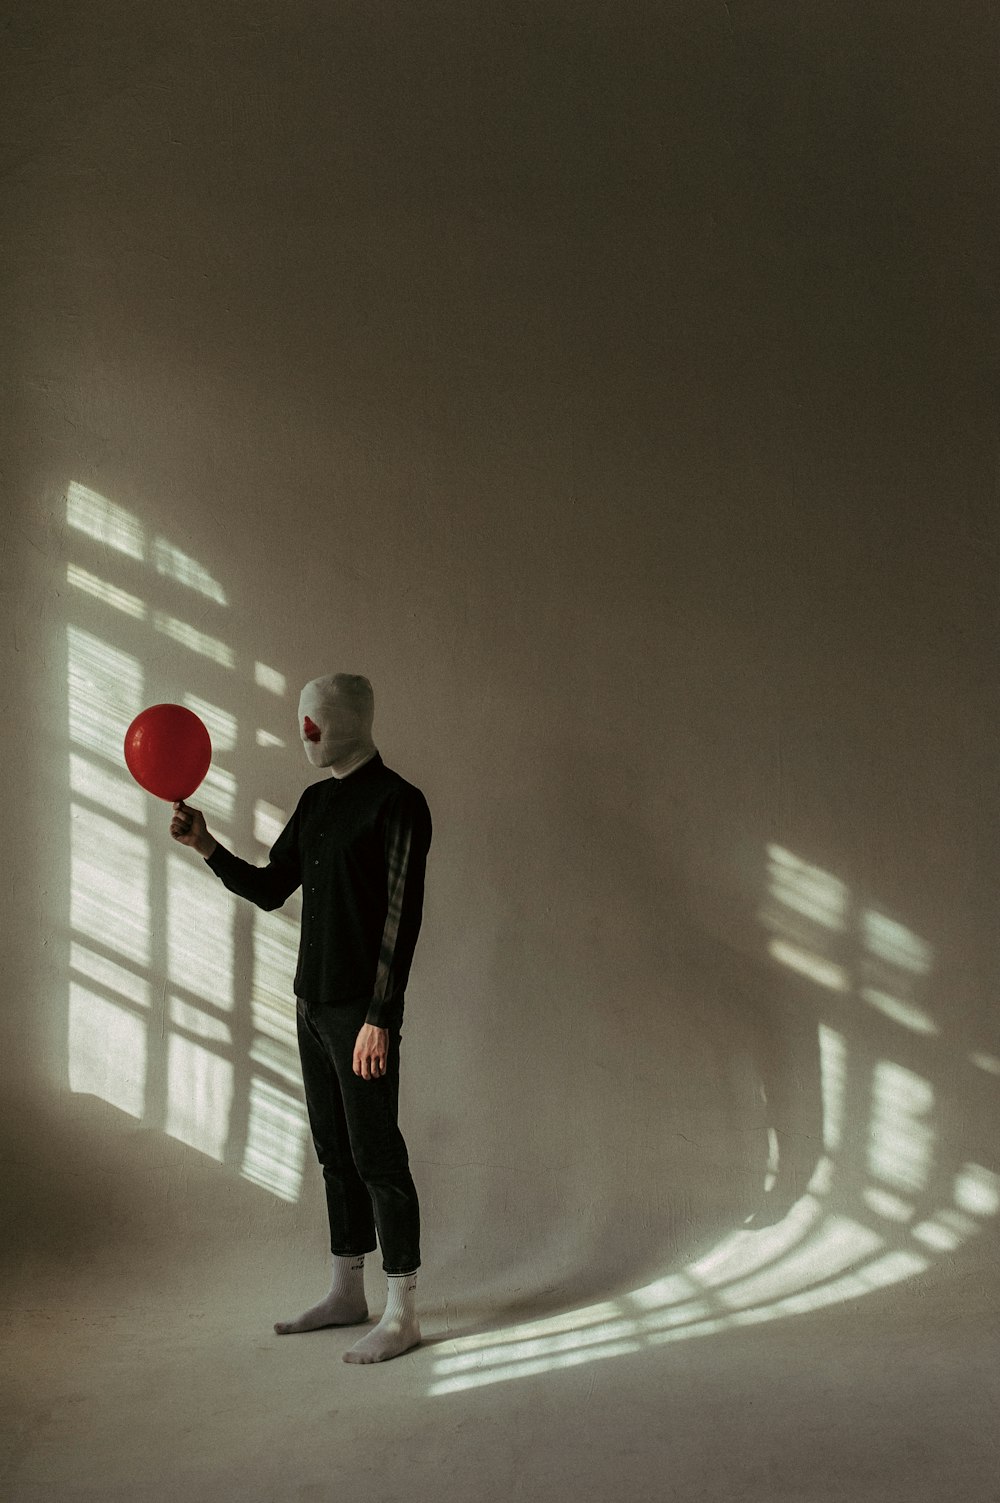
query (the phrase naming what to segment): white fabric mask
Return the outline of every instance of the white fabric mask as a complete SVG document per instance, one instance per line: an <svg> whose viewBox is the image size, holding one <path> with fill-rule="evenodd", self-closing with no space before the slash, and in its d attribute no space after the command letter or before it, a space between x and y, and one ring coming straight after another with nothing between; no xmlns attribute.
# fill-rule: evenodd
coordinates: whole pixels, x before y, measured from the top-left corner
<svg viewBox="0 0 1000 1503"><path fill-rule="evenodd" d="M374 711L373 688L365 676L340 673L317 678L307 683L301 691L298 713L299 732L308 759L315 767L329 767L335 777L343 778L371 759L376 750L371 734Z"/></svg>

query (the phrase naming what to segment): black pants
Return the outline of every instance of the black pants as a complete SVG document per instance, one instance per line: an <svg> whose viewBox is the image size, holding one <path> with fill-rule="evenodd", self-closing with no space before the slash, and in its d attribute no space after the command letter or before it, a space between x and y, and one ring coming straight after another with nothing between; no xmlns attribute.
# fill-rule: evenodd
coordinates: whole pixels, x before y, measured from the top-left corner
<svg viewBox="0 0 1000 1503"><path fill-rule="evenodd" d="M385 1076L366 1080L352 1072L354 1045L366 1017L368 998L354 1003L320 1006L299 999L297 1006L297 1029L306 1102L314 1145L323 1171L333 1255L355 1256L375 1250L377 1230L385 1274L395 1276L415 1272L420 1266L420 1228L418 1196L408 1166L407 1148L397 1123L401 1023L390 1027Z"/></svg>

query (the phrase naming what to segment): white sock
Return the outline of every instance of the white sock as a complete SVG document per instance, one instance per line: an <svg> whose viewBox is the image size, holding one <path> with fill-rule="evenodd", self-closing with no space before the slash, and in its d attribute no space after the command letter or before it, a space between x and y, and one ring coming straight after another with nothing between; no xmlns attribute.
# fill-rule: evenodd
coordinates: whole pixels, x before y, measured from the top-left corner
<svg viewBox="0 0 1000 1503"><path fill-rule="evenodd" d="M420 1343L421 1333L415 1307L417 1273L388 1277L388 1292L386 1308L381 1320L374 1329L343 1354L343 1361L350 1363L372 1363L387 1360L402 1354Z"/></svg>
<svg viewBox="0 0 1000 1503"><path fill-rule="evenodd" d="M293 1321L275 1323L274 1329L277 1334L292 1334L332 1326L358 1324L368 1319L368 1311L364 1288L364 1255L345 1257L333 1255L333 1279L330 1291L324 1299Z"/></svg>

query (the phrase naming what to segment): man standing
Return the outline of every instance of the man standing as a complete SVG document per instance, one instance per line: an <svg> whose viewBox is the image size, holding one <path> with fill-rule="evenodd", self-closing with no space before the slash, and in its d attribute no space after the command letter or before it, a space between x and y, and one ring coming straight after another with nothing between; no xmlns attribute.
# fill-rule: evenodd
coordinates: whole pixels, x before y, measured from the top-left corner
<svg viewBox="0 0 1000 1503"><path fill-rule="evenodd" d="M307 787L262 868L243 861L213 839L200 812L177 802L169 831L175 840L195 850L229 889L267 911L280 907L298 886L304 889L296 984L298 1037L309 1123L324 1178L333 1258L333 1284L326 1297L295 1320L275 1324L277 1334L297 1333L326 1326L359 1324L369 1319L364 1287L364 1256L379 1242L389 1290L385 1312L377 1326L343 1355L346 1362L372 1363L398 1356L421 1342L415 1306L416 1274L420 1264L418 1199L397 1119L400 1039L405 988L420 927L426 859L433 828L424 794L385 765L372 740L373 692L367 677L337 673L311 681L301 692L298 727L310 763L331 769L332 779Z"/></svg>

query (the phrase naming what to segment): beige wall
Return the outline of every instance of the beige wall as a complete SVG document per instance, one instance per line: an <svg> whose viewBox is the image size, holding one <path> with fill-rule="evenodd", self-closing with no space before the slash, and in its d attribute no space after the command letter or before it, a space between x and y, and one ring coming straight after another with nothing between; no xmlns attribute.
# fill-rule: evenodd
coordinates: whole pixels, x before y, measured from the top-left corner
<svg viewBox="0 0 1000 1503"><path fill-rule="evenodd" d="M404 1123L423 1200L427 1273L452 1293L558 1290L581 1300L679 1275L648 1307L685 1328L751 1308L767 1319L939 1269L973 1285L998 1204L995 884L996 532L986 448L986 76L979 7L940 8L939 20L842 5L462 5L194 6L130 11L25 7L6 64L17 125L6 133L8 408L14 419L5 459L8 830L6 1057L11 1067L21 1257L129 1236L180 1248L210 1237L323 1245L320 1183L304 1142L288 1005L295 918L255 919L168 842L164 808L132 790L115 748L140 705L192 696L216 718L212 827L247 856L312 774L295 742L294 707L303 680L338 668L370 674L384 759L426 791L436 820L427 905L404 1031ZM763 1226L753 1247L727 1241L753 1212Z"/></svg>

